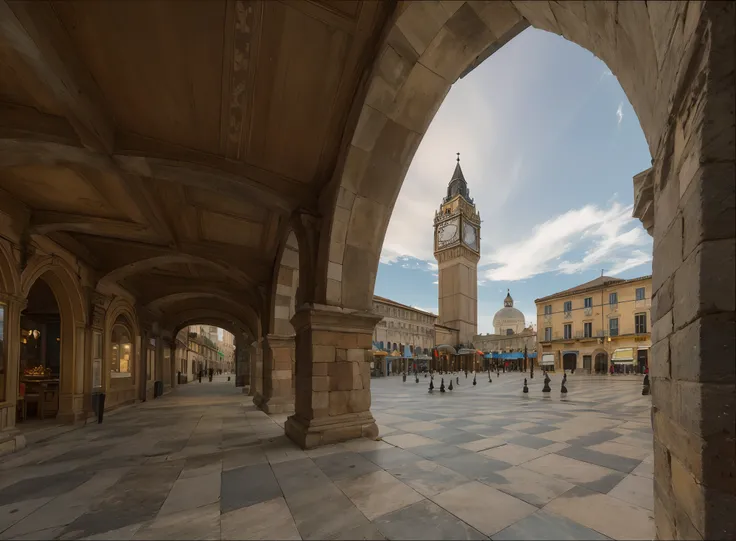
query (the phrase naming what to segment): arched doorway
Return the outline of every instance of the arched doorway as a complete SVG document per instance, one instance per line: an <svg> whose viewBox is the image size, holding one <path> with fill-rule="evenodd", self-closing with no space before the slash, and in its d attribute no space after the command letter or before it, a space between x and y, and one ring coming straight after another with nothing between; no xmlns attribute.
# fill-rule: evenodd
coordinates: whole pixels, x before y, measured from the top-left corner
<svg viewBox="0 0 736 541"><path fill-rule="evenodd" d="M595 374L606 374L608 369L608 357L606 353L601 352L595 355Z"/></svg>
<svg viewBox="0 0 736 541"><path fill-rule="evenodd" d="M21 420L44 419L54 418L58 415L61 377L61 311L55 295L48 283L43 278L39 278L33 284L28 294L26 308L21 312L20 323L20 333L21 341L19 361L20 394L22 411Z"/></svg>
<svg viewBox="0 0 736 541"><path fill-rule="evenodd" d="M563 355L563 370L575 371L577 365L577 353L568 352Z"/></svg>

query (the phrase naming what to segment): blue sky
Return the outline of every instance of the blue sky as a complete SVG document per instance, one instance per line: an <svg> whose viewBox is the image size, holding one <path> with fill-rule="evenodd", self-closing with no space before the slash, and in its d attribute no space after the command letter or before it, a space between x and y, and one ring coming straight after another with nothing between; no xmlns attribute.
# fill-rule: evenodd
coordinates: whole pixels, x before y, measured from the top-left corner
<svg viewBox="0 0 736 541"><path fill-rule="evenodd" d="M493 332L492 319L510 288L516 307L525 313L528 322L536 322L534 299L589 281L602 273L627 278L651 273L652 241L638 221L631 217L633 198L632 177L650 166L651 158L640 124L620 85L603 62L584 49L556 35L531 28L527 29L453 86L422 141L403 184L384 242L374 293L437 313L437 273L433 252L433 215L439 206L455 166L455 152L461 152L461 165L481 217L481 260L479 266L479 332Z"/></svg>

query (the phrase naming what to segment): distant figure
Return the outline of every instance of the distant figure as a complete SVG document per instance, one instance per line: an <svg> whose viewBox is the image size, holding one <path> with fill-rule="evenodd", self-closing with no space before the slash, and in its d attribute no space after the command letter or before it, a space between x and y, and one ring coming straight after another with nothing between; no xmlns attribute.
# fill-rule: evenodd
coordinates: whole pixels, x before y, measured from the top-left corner
<svg viewBox="0 0 736 541"><path fill-rule="evenodd" d="M429 393L432 393L434 388L433 381L432 377L430 380L429 389Z"/></svg>
<svg viewBox="0 0 736 541"><path fill-rule="evenodd" d="M200 369L198 372L198 380L200 384L202 380L203 370Z"/></svg>
<svg viewBox="0 0 736 541"><path fill-rule="evenodd" d="M440 392L443 393L445 392L444 379L444 378L441 379Z"/></svg>
<svg viewBox="0 0 736 541"><path fill-rule="evenodd" d="M549 385L550 381L551 381L548 375L545 373L544 385L542 391L543 393L547 393L551 392L551 389Z"/></svg>
<svg viewBox="0 0 736 541"><path fill-rule="evenodd" d="M212 382L213 380L214 370L213 368L209 368L209 381Z"/></svg>
<svg viewBox="0 0 736 541"><path fill-rule="evenodd" d="M563 378L561 385L561 393L563 394L567 394L566 381L566 373L565 375L564 373Z"/></svg>
<svg viewBox="0 0 736 541"><path fill-rule="evenodd" d="M450 377L450 382L448 388L449 391L452 391L453 389L453 383Z"/></svg>
<svg viewBox="0 0 736 541"><path fill-rule="evenodd" d="M476 376L474 373L474 376L472 384L475 386L477 384L476 380Z"/></svg>
<svg viewBox="0 0 736 541"><path fill-rule="evenodd" d="M527 379L525 377L524 382L523 389L523 393L528 393L529 391L527 383Z"/></svg>
<svg viewBox="0 0 736 541"><path fill-rule="evenodd" d="M456 384L459 385L459 376L457 376L456 379Z"/></svg>

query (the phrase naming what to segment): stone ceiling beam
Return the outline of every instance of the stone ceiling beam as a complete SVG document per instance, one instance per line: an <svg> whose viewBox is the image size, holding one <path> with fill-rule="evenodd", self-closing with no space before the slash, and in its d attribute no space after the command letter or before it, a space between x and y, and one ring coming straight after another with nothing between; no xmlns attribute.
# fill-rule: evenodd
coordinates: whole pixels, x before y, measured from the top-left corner
<svg viewBox="0 0 736 541"><path fill-rule="evenodd" d="M152 230L146 225L124 221L51 211L33 211L31 215L30 228L30 234L47 234L54 231L80 232L92 235L137 240L150 239Z"/></svg>
<svg viewBox="0 0 736 541"><path fill-rule="evenodd" d="M101 93L94 80L80 61L66 31L55 14L49 2L41 1L8 3L4 0L0 0L0 41L17 55L18 59L29 67L56 100L85 147L107 154L112 153L114 146L114 125L102 102ZM33 97L35 90L30 83L25 90Z"/></svg>

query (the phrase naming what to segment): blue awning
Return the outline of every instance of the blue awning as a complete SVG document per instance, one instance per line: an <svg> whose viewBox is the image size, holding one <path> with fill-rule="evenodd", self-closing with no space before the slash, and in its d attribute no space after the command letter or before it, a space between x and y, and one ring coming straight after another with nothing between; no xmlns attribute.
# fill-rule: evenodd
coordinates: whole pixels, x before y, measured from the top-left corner
<svg viewBox="0 0 736 541"><path fill-rule="evenodd" d="M408 345L405 345L402 357L405 358L412 358L413 356L411 353Z"/></svg>

